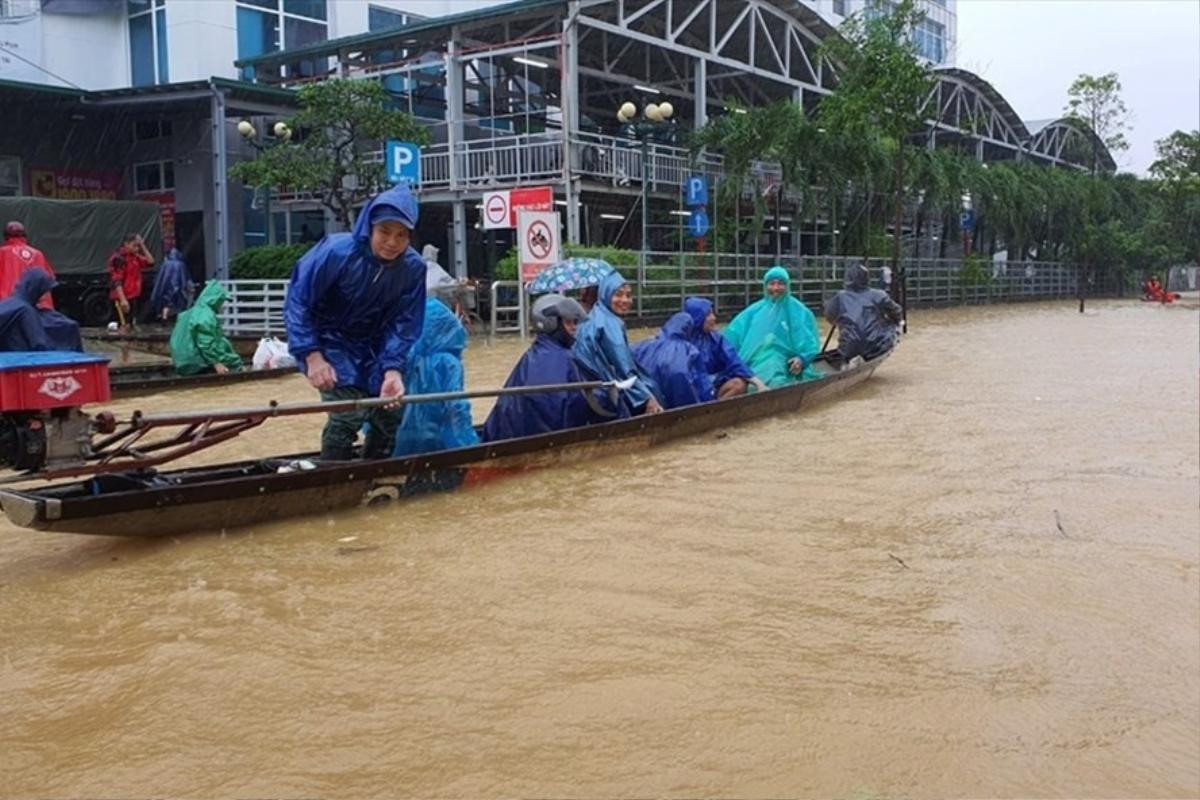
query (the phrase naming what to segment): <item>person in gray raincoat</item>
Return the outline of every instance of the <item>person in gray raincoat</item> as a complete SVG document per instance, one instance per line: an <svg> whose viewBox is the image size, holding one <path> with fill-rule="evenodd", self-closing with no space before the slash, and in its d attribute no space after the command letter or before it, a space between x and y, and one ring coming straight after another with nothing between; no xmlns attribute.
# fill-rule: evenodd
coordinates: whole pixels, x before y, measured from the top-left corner
<svg viewBox="0 0 1200 800"><path fill-rule="evenodd" d="M894 347L898 328L903 313L901 307L882 290L869 287L869 271L861 264L853 264L846 268L843 289L827 301L824 310L825 318L838 328L838 350L844 362L856 356L871 359Z"/></svg>

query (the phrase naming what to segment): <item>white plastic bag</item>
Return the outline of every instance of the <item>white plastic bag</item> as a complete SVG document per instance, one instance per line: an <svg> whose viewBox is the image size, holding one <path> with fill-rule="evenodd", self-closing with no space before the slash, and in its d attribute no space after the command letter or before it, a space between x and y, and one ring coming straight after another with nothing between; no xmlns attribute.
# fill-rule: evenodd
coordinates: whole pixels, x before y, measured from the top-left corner
<svg viewBox="0 0 1200 800"><path fill-rule="evenodd" d="M288 367L294 367L296 363L294 359L289 353L286 343L275 337L266 337L261 339L252 360L252 365L254 370L272 369Z"/></svg>

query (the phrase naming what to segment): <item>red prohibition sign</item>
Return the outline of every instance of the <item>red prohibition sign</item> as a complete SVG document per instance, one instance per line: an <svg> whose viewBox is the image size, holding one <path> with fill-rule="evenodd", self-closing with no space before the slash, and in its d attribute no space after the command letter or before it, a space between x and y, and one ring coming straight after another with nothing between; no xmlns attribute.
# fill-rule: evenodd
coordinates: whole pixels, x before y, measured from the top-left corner
<svg viewBox="0 0 1200 800"><path fill-rule="evenodd" d="M508 215L507 205L502 197L498 195L493 195L488 200L485 210L488 220L493 224L498 224L504 221Z"/></svg>
<svg viewBox="0 0 1200 800"><path fill-rule="evenodd" d="M545 222L535 221L530 226L527 232L527 243L531 254L540 261L548 258L552 248L553 238L549 227Z"/></svg>

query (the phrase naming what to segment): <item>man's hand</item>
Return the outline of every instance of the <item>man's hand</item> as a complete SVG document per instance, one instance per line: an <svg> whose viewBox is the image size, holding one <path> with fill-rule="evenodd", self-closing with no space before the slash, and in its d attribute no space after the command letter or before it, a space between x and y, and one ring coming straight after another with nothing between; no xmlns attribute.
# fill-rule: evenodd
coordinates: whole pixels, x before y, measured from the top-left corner
<svg viewBox="0 0 1200 800"><path fill-rule="evenodd" d="M788 360L788 366L789 372L793 375L799 375L805 369L805 363L802 357L794 357Z"/></svg>
<svg viewBox="0 0 1200 800"><path fill-rule="evenodd" d="M398 402L405 394L405 388L401 373L397 370L389 370L384 373L384 379L381 386L380 398L392 398ZM391 409L400 406L399 402L386 404L385 408Z"/></svg>
<svg viewBox="0 0 1200 800"><path fill-rule="evenodd" d="M306 356L306 373L311 386L319 390L327 390L332 389L336 386L337 380L336 372L319 351L314 351Z"/></svg>
<svg viewBox="0 0 1200 800"><path fill-rule="evenodd" d="M228 367L222 363L218 362L219 363L214 364L214 369L217 374L226 374L230 371Z"/></svg>
<svg viewBox="0 0 1200 800"><path fill-rule="evenodd" d="M764 392L770 390L766 383L756 376L755 376L750 379L750 383L751 383L755 386L757 391Z"/></svg>
<svg viewBox="0 0 1200 800"><path fill-rule="evenodd" d="M664 410L660 403L652 395L647 402L646 407L646 414L655 414L662 413Z"/></svg>

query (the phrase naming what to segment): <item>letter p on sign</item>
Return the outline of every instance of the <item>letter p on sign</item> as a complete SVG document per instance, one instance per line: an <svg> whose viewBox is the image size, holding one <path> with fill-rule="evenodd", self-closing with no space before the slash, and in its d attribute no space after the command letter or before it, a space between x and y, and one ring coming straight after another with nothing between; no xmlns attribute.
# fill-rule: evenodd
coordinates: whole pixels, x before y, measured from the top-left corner
<svg viewBox="0 0 1200 800"><path fill-rule="evenodd" d="M386 143L385 154L388 180L393 183L407 183L413 186L418 186L421 181L420 154L420 147L415 143L390 140Z"/></svg>

